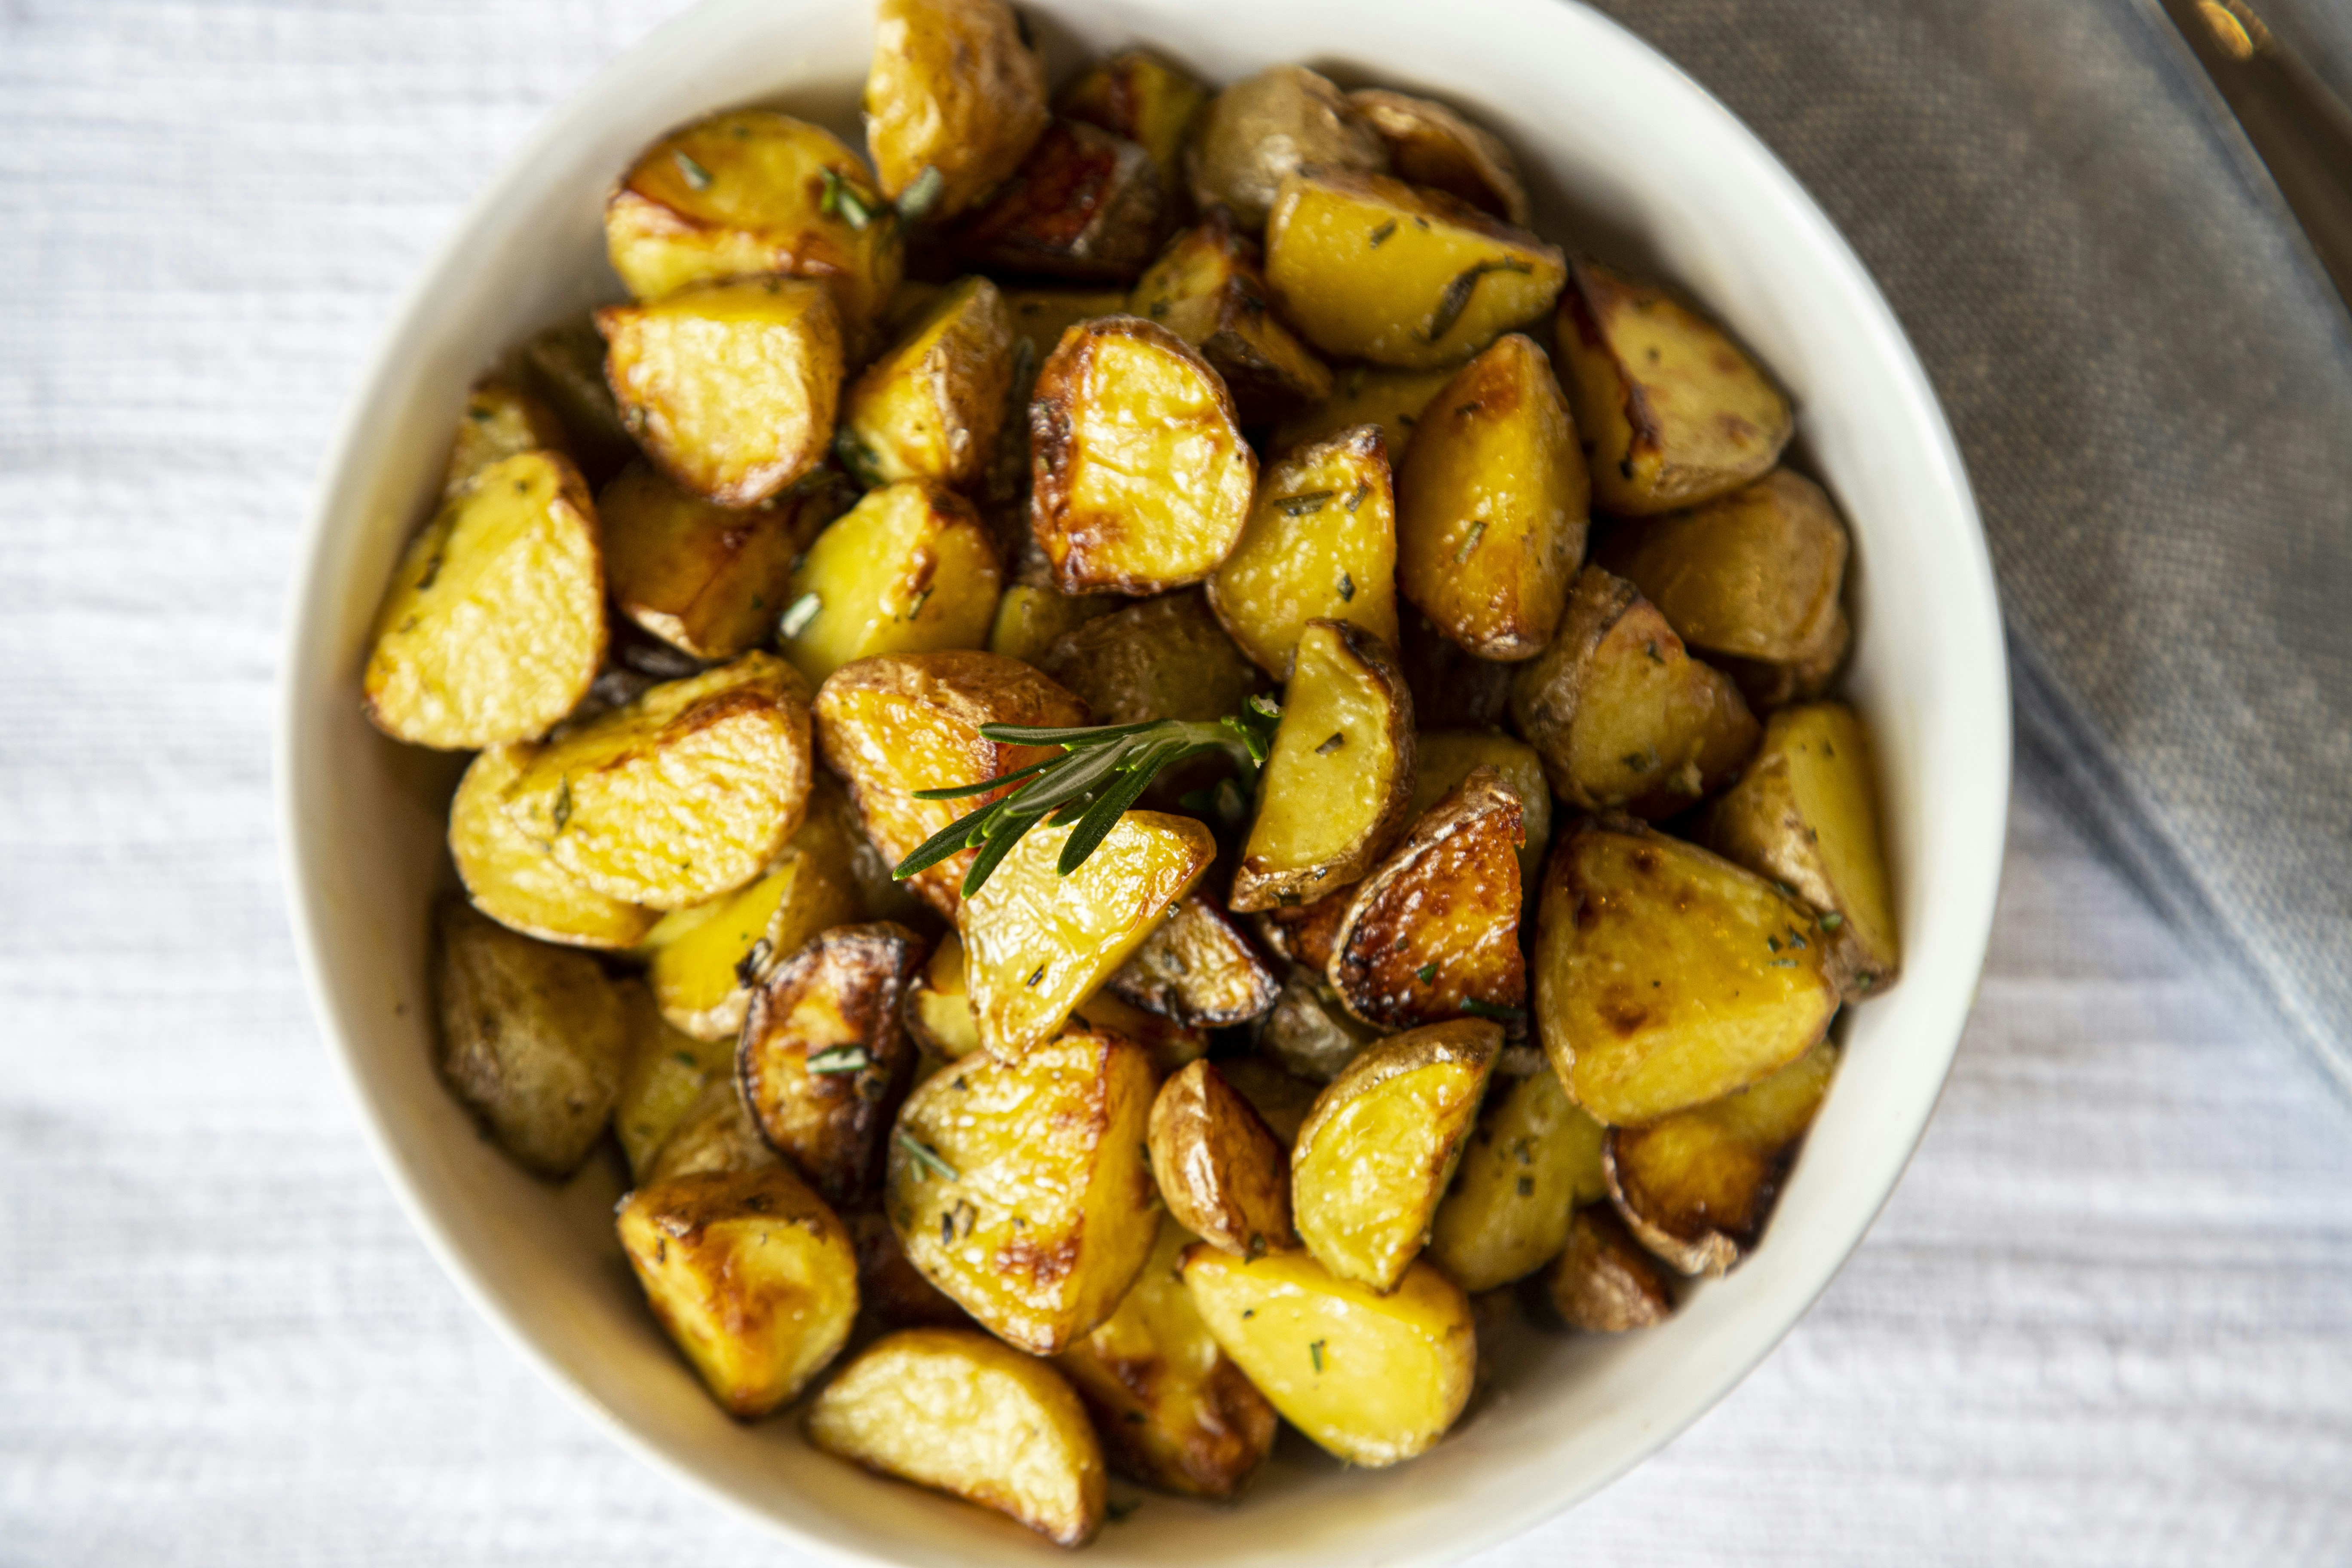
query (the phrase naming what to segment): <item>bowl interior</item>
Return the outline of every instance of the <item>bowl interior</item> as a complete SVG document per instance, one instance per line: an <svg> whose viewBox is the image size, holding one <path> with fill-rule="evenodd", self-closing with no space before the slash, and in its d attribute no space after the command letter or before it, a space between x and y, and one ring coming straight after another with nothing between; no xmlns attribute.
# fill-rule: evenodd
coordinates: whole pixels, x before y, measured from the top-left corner
<svg viewBox="0 0 2352 1568"><path fill-rule="evenodd" d="M1630 35L1586 9L1551 0L1452 0L1439 7L1327 0L1042 0L1029 5L1056 58L1145 41L1215 81L1297 58L1349 83L1379 80L1454 100L1506 137L1522 156L1548 236L1674 277L1734 325L1797 395L1803 459L1840 500L1854 531L1856 639L1849 691L1874 726L1907 964L1902 984L1843 1021L1849 1055L1759 1252L1730 1279L1697 1290L1667 1327L1618 1340L1500 1335L1492 1385L1445 1444L1395 1472L1349 1471L1291 1436L1235 1511L1155 1498L1092 1548L1098 1563L1395 1563L1450 1561L1573 1503L1625 1470L1695 1419L1767 1352L1831 1279L1898 1178L1941 1087L1980 968L2000 860L2010 763L2006 673L1990 569L1953 443L1898 327L1851 254L1794 182L1727 112ZM296 930L318 1005L394 1184L442 1263L520 1348L605 1417L622 1439L804 1543L846 1557L939 1565L1034 1561L1045 1547L989 1515L856 1473L805 1448L789 1417L741 1427L709 1403L644 1308L609 1228L615 1175L600 1163L562 1191L525 1177L480 1138L430 1069L423 966L427 896L446 879L442 816L458 763L387 743L361 719L356 687L369 622L395 553L427 506L466 384L506 342L618 289L602 258L601 196L637 148L670 125L723 107L767 102L854 133L873 19L868 5L831 0L710 0L647 38L542 125L473 210L397 317L328 471L293 604L278 771Z"/></svg>

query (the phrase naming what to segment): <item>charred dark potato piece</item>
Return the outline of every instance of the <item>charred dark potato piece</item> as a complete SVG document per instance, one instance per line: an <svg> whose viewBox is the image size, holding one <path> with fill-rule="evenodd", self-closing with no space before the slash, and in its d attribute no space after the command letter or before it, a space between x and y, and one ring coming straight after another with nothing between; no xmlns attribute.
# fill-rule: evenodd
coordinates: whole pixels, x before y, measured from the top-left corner
<svg viewBox="0 0 2352 1568"><path fill-rule="evenodd" d="M1013 179L965 221L953 241L959 256L974 264L1087 281L1130 281L1144 271L1160 235L1163 206L1159 174L1145 147L1082 121L1056 121L1041 137Z"/></svg>
<svg viewBox="0 0 2352 1568"><path fill-rule="evenodd" d="M1246 1023L1267 1012L1280 989L1276 975L1251 942L1216 905L1197 892L1190 895L1110 980L1110 987L1128 1002L1188 1026L1227 1026Z"/></svg>

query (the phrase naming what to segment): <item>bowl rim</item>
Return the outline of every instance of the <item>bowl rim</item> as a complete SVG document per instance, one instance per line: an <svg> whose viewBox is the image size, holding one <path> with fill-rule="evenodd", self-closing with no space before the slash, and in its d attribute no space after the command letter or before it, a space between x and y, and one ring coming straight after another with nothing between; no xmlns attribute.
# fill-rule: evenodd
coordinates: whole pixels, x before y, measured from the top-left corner
<svg viewBox="0 0 2352 1568"><path fill-rule="evenodd" d="M387 314L348 397L312 489L284 605L272 751L274 815L292 941L307 999L374 1158L402 1211L444 1274L499 1337L627 1451L724 1510L801 1550L835 1562L890 1568L899 1561L795 1525L751 1504L646 1435L606 1404L502 1307L409 1171L410 1153L394 1141L385 1112L369 1090L320 949L321 899L304 853L297 742L305 725L300 672L329 601L324 575L341 495L397 378L404 338L488 218L530 183L530 171L579 132L597 105L650 58L716 22L740 0L697 0L629 43L542 114L457 216ZM1865 265L1801 182L1747 124L1660 48L1583 0L1479 0L1486 6L1519 15L1574 11L1582 24L1609 32L1682 87L1695 110L1709 116L1714 150L1743 160L1748 176L1772 190L1818 262L1835 277L1857 322L1872 330L1909 395L1906 411L1965 531L1971 580L1956 595L1993 656L1981 672L1988 698L2004 716L1978 767L1979 826L1987 831L1991 859L1974 888L1938 891L1948 915L1956 917L1971 987L1981 975L1992 928L2011 798L2013 744L2010 669L1995 577L1979 510L1950 424L1910 340ZM1948 1081L1973 996L1943 1039L1917 1043L1938 1051L1935 1093L1927 1098L1892 1178L1783 1323L1748 1355L1723 1363L1687 1408L1652 1426L1580 1484L1467 1522L1432 1562L1454 1562L1504 1542L1599 1494L1680 1436L1774 1352L1845 1267L1906 1174Z"/></svg>

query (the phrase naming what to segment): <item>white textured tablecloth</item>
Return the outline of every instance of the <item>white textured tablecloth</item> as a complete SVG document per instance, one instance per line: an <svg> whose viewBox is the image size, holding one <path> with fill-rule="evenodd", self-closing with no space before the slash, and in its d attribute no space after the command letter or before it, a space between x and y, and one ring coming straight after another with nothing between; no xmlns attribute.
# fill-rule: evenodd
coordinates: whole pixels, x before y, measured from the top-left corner
<svg viewBox="0 0 2352 1568"><path fill-rule="evenodd" d="M625 1456L478 1322L412 1237L366 1154L294 976L275 860L267 755L281 599L315 462L371 341L429 247L530 121L666 9L647 3L10 3L0 6L0 1563L615 1563L787 1561L788 1554ZM2053 818L2029 782L2021 795L1991 968L1951 1086L1914 1169L1858 1257L1779 1353L1698 1427L1595 1503L1482 1560L1485 1563L2309 1563L2352 1562L2352 1118L2305 1063L2239 1026L2156 923Z"/></svg>

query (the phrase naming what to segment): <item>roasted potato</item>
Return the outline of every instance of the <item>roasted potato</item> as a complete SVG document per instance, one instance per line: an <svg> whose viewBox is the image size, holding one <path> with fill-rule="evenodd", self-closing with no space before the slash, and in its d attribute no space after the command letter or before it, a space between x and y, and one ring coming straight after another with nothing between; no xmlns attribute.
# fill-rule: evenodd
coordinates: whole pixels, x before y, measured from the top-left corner
<svg viewBox="0 0 2352 1568"><path fill-rule="evenodd" d="M1188 1026L1230 1026L1247 1023L1264 1015L1273 1005L1280 983L1251 941L1213 901L1196 892L1188 895L1109 980L1110 988L1125 1001Z"/></svg>
<svg viewBox="0 0 2352 1568"><path fill-rule="evenodd" d="M1108 1317L1132 1283L1153 1246L1153 1194L1144 1144L1156 1078L1143 1048L1118 1036L1072 1034L1043 1042L1015 1064L973 1055L923 1082L904 1103L889 1151L885 1205L909 1259L928 1279L999 1337L1037 1355L1054 1355Z"/></svg>
<svg viewBox="0 0 2352 1568"><path fill-rule="evenodd" d="M979 647L993 621L1002 574L995 548L971 505L950 490L931 483L902 482L874 489L815 539L791 574L778 646L811 682L822 682L843 665L877 656Z"/></svg>
<svg viewBox="0 0 2352 1568"><path fill-rule="evenodd" d="M1213 1064L1204 1060L1191 1064L1163 1083L1150 1110L1149 1146L1156 1184L1174 1220L1211 1245L1237 1256L1253 1257L1294 1247L1290 1207L1288 1163L1286 1151L1244 1096L1227 1084Z"/></svg>
<svg viewBox="0 0 2352 1568"><path fill-rule="evenodd" d="M1524 841L1520 798L1491 766L1481 766L1415 822L1404 839L1357 889L1337 931L1326 973L1347 1011L1375 1028L1405 1029L1472 1012L1491 1017L1520 1010L1526 999L1526 973L1518 936L1522 893L1517 852Z"/></svg>
<svg viewBox="0 0 2352 1568"><path fill-rule="evenodd" d="M1081 322L1068 330L1039 372L1031 405L1033 531L1062 592L1148 595L1205 579L1233 551L1247 521L1256 468L1255 453L1239 434L1235 406L1221 378L1200 354L1166 329L1139 317L1117 316Z"/></svg>
<svg viewBox="0 0 2352 1568"><path fill-rule="evenodd" d="M828 768L846 781L866 836L893 867L953 820L993 796L943 802L914 799L914 792L983 782L1059 754L1055 749L1000 744L980 736L982 725L1071 726L1087 722L1087 711L1078 699L1025 664L982 651L956 651L871 658L840 668L823 683L814 704L817 739ZM977 851L966 850L908 880L907 884L937 912L952 919L961 902L960 884Z"/></svg>
<svg viewBox="0 0 2352 1568"><path fill-rule="evenodd" d="M1263 1056L1226 1057L1218 1063L1219 1072L1228 1085L1245 1099L1286 1152L1294 1144L1298 1131L1312 1110L1319 1085L1290 1074Z"/></svg>
<svg viewBox="0 0 2352 1568"><path fill-rule="evenodd" d="M1328 964L1340 921L1353 895L1352 886L1340 888L1310 903L1274 908L1253 915L1254 928L1271 951L1321 977Z"/></svg>
<svg viewBox="0 0 2352 1568"><path fill-rule="evenodd" d="M649 936L647 977L664 1016L674 1026L699 1039L732 1039L737 1037L752 994L780 963L826 929L859 919L862 906L854 883L838 869L794 846L787 846L756 881L706 904L672 911Z"/></svg>
<svg viewBox="0 0 2352 1568"><path fill-rule="evenodd" d="M1404 827L1414 771L1412 703L1391 648L1372 634L1345 622L1310 620L1300 637L1272 752L1262 773L1257 811L1229 898L1230 908L1247 912L1310 900L1362 878Z"/></svg>
<svg viewBox="0 0 2352 1568"><path fill-rule="evenodd" d="M914 1326L971 1327L970 1316L929 1282L908 1259L887 1216L877 1210L866 1210L844 1217L858 1256L860 1310L878 1324L893 1328Z"/></svg>
<svg viewBox="0 0 2352 1568"><path fill-rule="evenodd" d="M1302 963L1293 969L1257 1034L1257 1049L1286 1071L1316 1085L1330 1082L1370 1044L1381 1037L1380 1032L1348 1014L1321 970L1310 969ZM1334 895L1344 903L1347 893Z"/></svg>
<svg viewBox="0 0 2352 1568"><path fill-rule="evenodd" d="M646 1167L636 1175L639 1187L655 1187L692 1174L754 1171L781 1163L781 1158L762 1136L741 1097L730 1054L715 1077L707 1083L653 1154Z"/></svg>
<svg viewBox="0 0 2352 1568"><path fill-rule="evenodd" d="M810 719L805 688L790 665L755 651L699 675L653 686L632 702L581 725L533 754L506 792L508 814L528 837L545 845L566 873L611 897L664 910L701 903L748 882L782 849L802 820L810 786Z"/></svg>
<svg viewBox="0 0 2352 1568"><path fill-rule="evenodd" d="M1635 584L1692 647L1776 665L1810 665L1836 649L1843 634L1840 597L1848 552L1847 531L1825 493L1811 480L1781 468L1752 485L1685 510L1628 522L1613 531L1596 552L1596 562Z"/></svg>
<svg viewBox="0 0 2352 1568"><path fill-rule="evenodd" d="M1685 1274L1723 1275L1740 1261L1759 1239L1779 1189L1829 1089L1840 1057L1836 1044L1824 1040L1790 1065L1719 1100L1636 1128L1616 1128L1608 1132L1602 1161L1610 1195L1630 1229L1649 1250Z"/></svg>
<svg viewBox="0 0 2352 1568"><path fill-rule="evenodd" d="M749 507L773 497L818 468L831 439L845 364L845 334L837 308L823 283L772 277L694 286L648 304L604 307L594 318L608 344L607 375L625 424L656 467L691 493L726 507Z"/></svg>
<svg viewBox="0 0 2352 1568"><path fill-rule="evenodd" d="M1395 1287L1424 1243L1501 1045L1500 1026L1479 1018L1428 1026L1369 1046L1321 1092L1294 1146L1291 1162L1293 1214L1299 1236L1317 1259L1336 1276L1386 1292Z"/></svg>
<svg viewBox="0 0 2352 1568"><path fill-rule="evenodd" d="M559 420L565 437L561 446L592 484L604 482L637 456L636 448L623 422L604 374L605 344L587 310L537 331L515 347L509 361L514 379L540 397Z"/></svg>
<svg viewBox="0 0 2352 1568"><path fill-rule="evenodd" d="M509 458L541 449L565 452L568 437L561 422L541 399L507 378L493 375L477 384L468 393L445 473L443 497L453 496L481 471Z"/></svg>
<svg viewBox="0 0 2352 1568"><path fill-rule="evenodd" d="M1270 312L1257 242L1240 231L1229 209L1218 205L1161 251L1129 295L1129 312L1159 322L1192 346L1223 376L1244 423L1255 426L1326 401L1335 388L1331 372Z"/></svg>
<svg viewBox="0 0 2352 1568"><path fill-rule="evenodd" d="M999 0L880 0L872 64L863 99L869 144L884 192L909 216L941 222L969 208L1014 173L1046 128L1049 118L1045 68L1011 6Z"/></svg>
<svg viewBox="0 0 2352 1568"><path fill-rule="evenodd" d="M1270 451L1285 455L1301 447L1326 440L1362 425L1380 426L1391 467L1401 463L1425 406L1452 378L1452 370L1402 371L1376 369L1358 364L1336 373L1333 393L1326 402L1277 426L1267 447Z"/></svg>
<svg viewBox="0 0 2352 1568"><path fill-rule="evenodd" d="M1164 201L1158 171L1144 146L1087 123L1056 119L1034 145L1014 176L968 215L951 237L954 251L968 263L1086 282L1129 282L1143 273L1164 230Z"/></svg>
<svg viewBox="0 0 2352 1568"><path fill-rule="evenodd" d="M1013 288L1003 292L1017 342L1027 344L1031 382L1069 328L1083 321L1125 314L1129 291L1123 289L1092 289ZM1027 388L1015 384L1024 406L1027 400Z"/></svg>
<svg viewBox="0 0 2352 1568"><path fill-rule="evenodd" d="M1253 233L1264 227L1284 179L1304 167L1384 174L1388 165L1385 146L1336 86L1315 72L1296 65L1278 65L1227 87L1201 112L1184 158L1192 197L1202 211L1222 203Z"/></svg>
<svg viewBox="0 0 2352 1568"><path fill-rule="evenodd" d="M1099 1530L1105 1509L1104 1463L1098 1441L1077 1396L1054 1367L968 1330L919 1327L894 1333L868 1347L845 1367L816 1399L805 1422L809 1439L817 1448L873 1470L969 1500L1007 1515L1062 1546L1082 1546Z"/></svg>
<svg viewBox="0 0 2352 1568"><path fill-rule="evenodd" d="M1634 1241L1616 1215L1604 1205L1580 1207L1570 1220L1568 1238L1547 1281L1549 1300L1567 1326L1589 1332L1622 1332L1663 1323L1672 1313L1674 1303L1665 1280L1655 1261Z"/></svg>
<svg viewBox="0 0 2352 1568"><path fill-rule="evenodd" d="M1699 848L1620 820L1587 822L1558 843L1546 871L1535 954L1535 1016L1542 1045L1572 1099L1605 1125L1640 1125L1719 1098L1780 1069L1820 1042L1839 1004L1826 949L1811 914L1762 879Z"/></svg>
<svg viewBox="0 0 2352 1568"><path fill-rule="evenodd" d="M982 887L964 899L956 920L965 952L966 981L984 1048L1000 1058L1015 1061L1055 1035L1074 1008L1095 994L1197 881L1217 852L1211 830L1194 819L1146 811L1126 812L1086 862L1065 877L1056 870L1056 858L1076 825L1039 825L1014 844Z"/></svg>
<svg viewBox="0 0 2352 1568"><path fill-rule="evenodd" d="M1714 655L1712 661L1732 678L1754 713L1763 714L1791 703L1814 699L1830 688L1849 653L1853 628L1842 605L1832 617L1831 628L1820 652L1799 663L1779 663L1723 655Z"/></svg>
<svg viewBox="0 0 2352 1568"><path fill-rule="evenodd" d="M1002 434L1013 389L1014 338L1010 313L993 282L976 277L962 279L939 295L888 350L863 372L844 398L840 445L869 484L923 480L967 490L983 477Z"/></svg>
<svg viewBox="0 0 2352 1568"><path fill-rule="evenodd" d="M1817 911L1818 927L1846 999L1857 999L1893 982L1900 969L1900 952L1877 809L1876 783L1868 733L1855 711L1843 703L1824 702L1778 710L1768 720L1761 746L1738 784L1714 806L1708 824L1710 846L1734 862L1790 888Z"/></svg>
<svg viewBox="0 0 2352 1568"><path fill-rule="evenodd" d="M442 750L469 750L541 737L585 697L606 652L604 579L595 508L583 479L568 459L550 450L509 458L483 470L446 501L404 551L378 614L363 678L364 710L378 729L398 740Z"/></svg>
<svg viewBox="0 0 2352 1568"><path fill-rule="evenodd" d="M614 605L631 622L697 659L725 660L765 642L788 602L785 595L794 559L835 512L834 491L827 486L742 510L722 508L688 494L645 464L633 465L605 486L598 499L607 577Z"/></svg>
<svg viewBox="0 0 2352 1568"><path fill-rule="evenodd" d="M1366 89L1349 93L1348 102L1387 146L1392 174L1412 184L1442 191L1510 224L1525 227L1529 217L1528 198L1513 154L1496 137L1443 104L1384 89Z"/></svg>
<svg viewBox="0 0 2352 1568"><path fill-rule="evenodd" d="M1318 618L1350 622L1393 647L1398 635L1396 598L1396 513L1384 439L1375 426L1362 426L1321 443L1295 450L1265 472L1240 544L1207 583L1207 600L1238 647L1277 679L1288 678L1298 640L1307 623Z"/></svg>
<svg viewBox="0 0 2352 1568"><path fill-rule="evenodd" d="M1202 1245L1182 1255L1186 1289L1214 1339L1282 1415L1321 1447L1353 1466L1383 1467L1414 1457L1434 1444L1459 1416L1472 1392L1477 1360L1471 1304L1462 1291L1427 1262L1415 1262L1387 1294L1334 1276L1309 1256L1293 1252L1244 1260Z"/></svg>
<svg viewBox="0 0 2352 1568"><path fill-rule="evenodd" d="M1552 798L1538 754L1524 742L1497 731L1473 730L1423 731L1416 736L1415 781L1411 814L1415 822L1480 765L1493 767L1519 801L1526 840L1519 852L1522 889L1537 887L1550 833Z"/></svg>
<svg viewBox="0 0 2352 1568"><path fill-rule="evenodd" d="M1605 1130L1569 1100L1556 1075L1546 1066L1493 1092L1460 1158L1455 1183L1436 1209L1426 1255L1458 1285L1474 1295L1523 1279L1553 1259L1568 1243L1572 1206L1599 1201L1608 1194L1600 1154Z"/></svg>
<svg viewBox="0 0 2352 1568"><path fill-rule="evenodd" d="M1266 226L1266 276L1282 315L1313 345L1328 354L1405 369L1425 370L1460 363L1507 332L1528 326L1549 310L1567 274L1560 249L1440 192L1423 190L1378 174L1355 174L1326 166L1290 174L1283 182Z"/></svg>
<svg viewBox="0 0 2352 1568"><path fill-rule="evenodd" d="M665 1022L646 985L634 979L618 983L627 1013L630 1047L613 1110L613 1125L635 1181L643 1179L659 1151L695 1106L708 1085L732 1068L732 1041L699 1041Z"/></svg>
<svg viewBox="0 0 2352 1568"><path fill-rule="evenodd" d="M1255 668L1225 632L1201 593L1187 592L1149 598L1092 618L1057 638L1038 659L1038 667L1081 698L1101 723L1128 723L1157 719L1213 721L1234 711L1262 683Z"/></svg>
<svg viewBox="0 0 2352 1568"><path fill-rule="evenodd" d="M1517 666L1484 659L1461 647L1416 609L1407 604L1400 609L1401 643L1398 653L1418 711L1443 716L1448 723L1466 728L1502 727L1509 722L1509 696Z"/></svg>
<svg viewBox="0 0 2352 1568"><path fill-rule="evenodd" d="M819 280L832 294L844 327L855 337L873 322L898 284L903 265L903 230L889 216L862 159L829 131L769 110L743 110L716 115L667 135L646 149L605 202L607 253L614 270L637 300L656 300L695 285L768 275L791 275Z"/></svg>
<svg viewBox="0 0 2352 1568"><path fill-rule="evenodd" d="M986 644L989 651L1026 663L1042 666L1057 639L1081 626L1116 611L1128 601L1114 595L1067 595L1048 585L1016 583L1003 587Z"/></svg>
<svg viewBox="0 0 2352 1568"><path fill-rule="evenodd" d="M1209 1037L1204 1029L1181 1026L1175 1021L1130 1005L1106 984L1074 1007L1062 1029L1063 1034L1113 1033L1146 1048L1156 1075L1165 1077L1208 1055Z"/></svg>
<svg viewBox="0 0 2352 1568"><path fill-rule="evenodd" d="M1064 88L1055 105L1061 118L1092 125L1144 146L1153 162L1163 196L1172 207L1185 192L1182 155L1195 115L1212 95L1205 86L1148 50L1127 49L1094 64Z"/></svg>
<svg viewBox="0 0 2352 1568"><path fill-rule="evenodd" d="M1566 374L1561 377L1591 467L1595 499L1603 510L1621 515L1643 515L1687 507L1741 488L1769 472L1794 431L1790 405L1767 374L1723 330L1657 285L1642 283L1580 256L1560 295L1557 338Z"/></svg>
<svg viewBox="0 0 2352 1568"><path fill-rule="evenodd" d="M1755 749L1759 728L1730 679L1690 656L1662 616L1632 584L1589 566L1576 577L1557 637L1546 650L1518 668L1510 691L1515 726L1538 752L1553 790L1570 805L1588 811L1621 810L1649 818L1672 815L1727 783Z"/></svg>
<svg viewBox="0 0 2352 1568"><path fill-rule="evenodd" d="M657 912L606 897L567 875L543 847L523 833L506 813L504 795L536 750L529 745L487 747L467 767L451 804L448 845L460 879L476 908L511 929L544 941L591 948L625 950L645 938L661 918Z"/></svg>
<svg viewBox="0 0 2352 1568"><path fill-rule="evenodd" d="M908 984L903 1005L905 1028L920 1047L939 1057L953 1061L980 1048L977 1019L966 986L961 940L950 931L935 944L920 973Z"/></svg>
<svg viewBox="0 0 2352 1568"><path fill-rule="evenodd" d="M1399 591L1451 638L1480 658L1506 662L1532 658L1551 642L1587 542L1590 487L1576 432L1541 350L1521 333L1503 336L1455 375L1427 406L1396 479L1397 578Z"/></svg>
<svg viewBox="0 0 2352 1568"><path fill-rule="evenodd" d="M1056 1364L1088 1407L1112 1469L1149 1485L1188 1495L1220 1500L1231 1498L1270 1450L1278 1423L1276 1411L1214 1342L1183 1283L1181 1255L1195 1239L1174 1220L1162 1215L1152 1256L1112 1317L1056 1358Z"/></svg>

